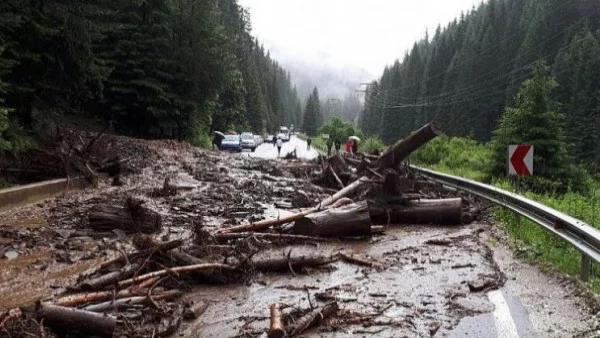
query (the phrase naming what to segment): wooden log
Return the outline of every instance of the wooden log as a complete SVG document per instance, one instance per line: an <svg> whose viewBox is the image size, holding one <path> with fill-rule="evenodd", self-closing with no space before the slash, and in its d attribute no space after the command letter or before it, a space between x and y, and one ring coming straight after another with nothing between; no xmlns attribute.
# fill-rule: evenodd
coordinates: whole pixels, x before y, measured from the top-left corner
<svg viewBox="0 0 600 338"><path fill-rule="evenodd" d="M328 174L326 174L326 177L330 176L340 189L342 189L344 188L344 184L343 183L338 176L335 171L331 166L328 166L326 170L327 173L328 171Z"/></svg>
<svg viewBox="0 0 600 338"><path fill-rule="evenodd" d="M99 290L103 288L108 285L112 284L123 279L129 278L135 274L140 268L140 264L135 263L126 266L118 270L101 276L96 278L90 279L80 284L80 289L90 291L95 290Z"/></svg>
<svg viewBox="0 0 600 338"><path fill-rule="evenodd" d="M361 187L365 182L368 178L364 176L360 177L360 178L348 185L343 189L339 191L335 194L325 199L318 204L316 208L324 208L332 204L341 198L346 197L353 193Z"/></svg>
<svg viewBox="0 0 600 338"><path fill-rule="evenodd" d="M107 337L112 337L117 323L116 317L105 315L83 310L59 306L38 302L36 308L36 313L40 320L43 320L43 324L48 326L59 332L77 332L83 335Z"/></svg>
<svg viewBox="0 0 600 338"><path fill-rule="evenodd" d="M264 220L248 224L244 224L219 230L219 233L246 232L249 231L260 231L269 228L269 227L293 222L300 218L324 209L342 198L351 194L364 184L368 178L364 176L360 178L336 193L320 202L316 207L305 210L301 212L284 217L273 219Z"/></svg>
<svg viewBox="0 0 600 338"><path fill-rule="evenodd" d="M234 266L225 264L217 263L205 263L203 264L198 264L186 266L182 266L170 268L152 272L119 282L118 285L119 288L123 288L133 284L139 283L148 279L156 277L161 277L170 274L176 275L182 273L186 273L206 270L219 269L229 270L233 270L236 268Z"/></svg>
<svg viewBox="0 0 600 338"><path fill-rule="evenodd" d="M348 263L353 264L370 267L381 267L385 264L372 260L356 257L343 253L339 253L340 258L345 262Z"/></svg>
<svg viewBox="0 0 600 338"><path fill-rule="evenodd" d="M322 321L328 318L338 311L338 305L336 301L325 304L323 307L317 308L308 313L297 320L294 325L289 331L290 336L297 335L317 325Z"/></svg>
<svg viewBox="0 0 600 338"><path fill-rule="evenodd" d="M127 233L135 233L139 232L148 233L153 233L159 231L162 227L162 221L159 214L149 209L142 206L143 201L128 198L126 202L125 206L102 204L97 205L91 208L89 212L89 224L92 229L99 231L110 231L115 229L119 229Z"/></svg>
<svg viewBox="0 0 600 338"><path fill-rule="evenodd" d="M367 236L371 234L371 220L366 200L358 203L352 204L339 208L329 209L316 213L304 216L296 221L293 228L294 233L302 235L329 237L344 237Z"/></svg>
<svg viewBox="0 0 600 338"><path fill-rule="evenodd" d="M198 258L188 254L180 250L173 249L168 251L162 252L158 252L161 256L168 259L176 262L180 265L188 265L201 264L205 262ZM163 243L156 241L151 237L147 235L143 234L138 234L133 237L132 242L137 249L141 251L150 249L155 248L159 248Z"/></svg>
<svg viewBox="0 0 600 338"><path fill-rule="evenodd" d="M309 236L287 234L269 233L263 233L246 232L242 233L229 233L215 234L215 239L220 242L236 239L246 239L252 237L274 241L289 241L312 242L327 242L332 241L332 239Z"/></svg>
<svg viewBox="0 0 600 338"><path fill-rule="evenodd" d="M336 173L343 173L348 171L349 170L349 166L345 159L339 154L336 154L332 156L327 160L328 163L333 169Z"/></svg>
<svg viewBox="0 0 600 338"><path fill-rule="evenodd" d="M170 290L159 294L151 295L137 296L107 301L102 303L89 305L84 308L84 310L92 312L104 312L116 309L120 309L128 307L139 304L149 304L156 300L163 300L175 298L181 296L182 292L178 290Z"/></svg>
<svg viewBox="0 0 600 338"><path fill-rule="evenodd" d="M252 266L255 270L265 272L279 272L304 268L307 267L316 267L332 263L339 259L338 255L332 256L328 256L319 254L309 255L304 255L294 256L291 251L278 257L266 257L268 258L253 257L249 260L248 264Z"/></svg>
<svg viewBox="0 0 600 338"><path fill-rule="evenodd" d="M426 224L449 225L460 225L462 221L462 202L461 198L450 198L452 199L420 200L410 200L403 204L386 204L381 202L369 201L369 211L371 219L374 224Z"/></svg>
<svg viewBox="0 0 600 338"><path fill-rule="evenodd" d="M432 122L427 124L418 130L413 132L395 144L386 151L377 162L377 166L380 172L381 171L386 168L395 168L399 167L400 163L414 151L436 137L441 131L434 122Z"/></svg>
<svg viewBox="0 0 600 338"><path fill-rule="evenodd" d="M389 168L390 169L385 169L384 174L382 189L383 199L386 200L395 199L399 197L402 193L400 189L400 178L396 170Z"/></svg>
<svg viewBox="0 0 600 338"><path fill-rule="evenodd" d="M102 301L114 298L116 299L142 295L146 294L149 287L153 285L156 281L155 279L149 279L129 289L122 290L116 293L112 290L84 293L74 294L62 297L54 301L54 305L70 307L78 306L95 302Z"/></svg>
<svg viewBox="0 0 600 338"><path fill-rule="evenodd" d="M282 338L286 335L285 328L283 320L283 317L279 303L274 303L270 305L270 326L268 336L270 338Z"/></svg>
<svg viewBox="0 0 600 338"><path fill-rule="evenodd" d="M161 243L156 247L152 247L134 252L127 255L126 260L124 256L118 256L101 263L100 269L104 269L109 267L114 264L120 262L126 263L128 261L132 261L137 258L152 254L156 252L166 252L170 250L174 249L183 245L183 240L179 239L171 241Z"/></svg>

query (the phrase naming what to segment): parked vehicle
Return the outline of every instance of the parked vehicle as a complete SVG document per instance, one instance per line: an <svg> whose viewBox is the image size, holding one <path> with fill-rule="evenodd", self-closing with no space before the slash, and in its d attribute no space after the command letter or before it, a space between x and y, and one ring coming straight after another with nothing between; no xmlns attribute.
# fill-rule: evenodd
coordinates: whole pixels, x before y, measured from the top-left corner
<svg viewBox="0 0 600 338"><path fill-rule="evenodd" d="M249 132L245 132L241 134L241 145L242 149L249 149L253 152L255 151L257 146L255 138L253 134Z"/></svg>
<svg viewBox="0 0 600 338"><path fill-rule="evenodd" d="M281 138L282 140L282 141L286 142L290 140L290 131L287 127L283 126L280 126L277 136L277 138Z"/></svg>
<svg viewBox="0 0 600 338"><path fill-rule="evenodd" d="M262 136L258 135L254 135L255 137L256 145L259 146L264 143L264 140Z"/></svg>
<svg viewBox="0 0 600 338"><path fill-rule="evenodd" d="M240 152L242 151L242 143L240 135L236 134L234 135L225 135L221 143L220 149L222 150L226 150Z"/></svg>

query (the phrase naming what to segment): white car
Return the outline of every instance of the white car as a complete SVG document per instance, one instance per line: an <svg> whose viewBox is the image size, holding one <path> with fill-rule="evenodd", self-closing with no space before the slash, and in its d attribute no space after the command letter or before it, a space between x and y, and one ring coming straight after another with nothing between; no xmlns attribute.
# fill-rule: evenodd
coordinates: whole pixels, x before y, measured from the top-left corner
<svg viewBox="0 0 600 338"><path fill-rule="evenodd" d="M242 149L249 149L253 152L255 151L257 146L255 138L253 134L248 132L246 132L241 134L241 145Z"/></svg>

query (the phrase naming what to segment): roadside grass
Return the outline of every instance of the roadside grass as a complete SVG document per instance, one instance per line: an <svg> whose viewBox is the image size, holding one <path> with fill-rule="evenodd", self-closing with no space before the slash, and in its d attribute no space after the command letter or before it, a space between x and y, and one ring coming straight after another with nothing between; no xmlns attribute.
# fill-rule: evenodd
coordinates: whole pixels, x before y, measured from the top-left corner
<svg viewBox="0 0 600 338"><path fill-rule="evenodd" d="M442 136L433 140L428 144L411 155L409 159L413 164L427 167L434 170L491 184L500 188L517 193L567 214L595 227L600 229L600 182L594 182L589 192L585 194L570 192L560 195L551 195L519 190L509 181L505 179L493 179L487 172L487 166L491 157L491 152L488 146L469 139ZM499 207L494 207L492 215L506 230L516 251L517 255L529 261L544 264L551 263L560 270L570 275L576 276L580 275L581 261L581 253L568 243L531 221L523 217L519 217L512 211ZM590 285L595 292L600 292L600 265L593 263L590 281Z"/></svg>

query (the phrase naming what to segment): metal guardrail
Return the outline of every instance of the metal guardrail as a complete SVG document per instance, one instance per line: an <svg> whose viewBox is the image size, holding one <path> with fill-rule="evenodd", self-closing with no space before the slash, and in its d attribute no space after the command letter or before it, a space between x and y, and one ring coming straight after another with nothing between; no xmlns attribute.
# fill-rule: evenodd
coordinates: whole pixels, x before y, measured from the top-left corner
<svg viewBox="0 0 600 338"><path fill-rule="evenodd" d="M593 227L577 219L535 201L511 192L490 185L410 165L411 168L432 181L461 190L486 199L512 210L518 214L523 216L540 225L572 245L582 253L580 278L586 282L589 278L592 263L592 259L600 264L600 231Z"/></svg>

